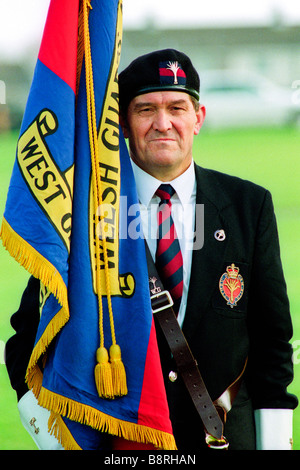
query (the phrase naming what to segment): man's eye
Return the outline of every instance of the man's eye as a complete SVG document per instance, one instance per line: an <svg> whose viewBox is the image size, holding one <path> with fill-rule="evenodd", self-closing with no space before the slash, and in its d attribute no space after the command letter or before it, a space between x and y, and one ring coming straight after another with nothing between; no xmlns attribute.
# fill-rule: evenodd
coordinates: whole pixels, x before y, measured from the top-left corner
<svg viewBox="0 0 300 470"><path fill-rule="evenodd" d="M181 112L185 111L184 110L184 108L179 106L174 106L172 109L172 111L176 113Z"/></svg>
<svg viewBox="0 0 300 470"><path fill-rule="evenodd" d="M152 108L148 107L144 107L146 108L141 108L139 112L141 114L150 114L152 112Z"/></svg>

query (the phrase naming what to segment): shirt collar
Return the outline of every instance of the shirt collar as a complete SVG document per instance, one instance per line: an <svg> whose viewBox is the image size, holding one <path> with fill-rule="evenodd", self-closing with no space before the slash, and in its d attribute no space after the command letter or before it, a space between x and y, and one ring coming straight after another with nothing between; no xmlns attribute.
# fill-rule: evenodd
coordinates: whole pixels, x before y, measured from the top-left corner
<svg viewBox="0 0 300 470"><path fill-rule="evenodd" d="M138 196L141 204L147 207L151 201L156 191L162 182L144 171L131 160L133 171L135 178ZM181 175L170 182L169 182L175 190L182 205L189 203L192 196L196 194L196 185L194 164L192 163L188 169Z"/></svg>

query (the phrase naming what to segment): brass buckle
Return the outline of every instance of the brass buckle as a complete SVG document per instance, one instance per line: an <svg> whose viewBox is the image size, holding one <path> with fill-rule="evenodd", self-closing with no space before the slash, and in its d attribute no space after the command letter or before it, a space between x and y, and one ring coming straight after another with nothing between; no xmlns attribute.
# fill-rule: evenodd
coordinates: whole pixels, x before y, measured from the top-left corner
<svg viewBox="0 0 300 470"><path fill-rule="evenodd" d="M223 435L221 439L218 439L207 433L205 439L206 443L210 449L219 450L227 450L229 446L229 442L227 440Z"/></svg>
<svg viewBox="0 0 300 470"><path fill-rule="evenodd" d="M152 311L154 313L156 313L165 309L173 306L174 303L170 294L167 290L165 290L153 295L150 297L151 301ZM155 304L155 302L158 298L158 304L159 304L156 308L154 304ZM159 299L163 296L165 296L165 298L161 299ZM165 303L161 304L161 302L165 302L164 301L168 303Z"/></svg>

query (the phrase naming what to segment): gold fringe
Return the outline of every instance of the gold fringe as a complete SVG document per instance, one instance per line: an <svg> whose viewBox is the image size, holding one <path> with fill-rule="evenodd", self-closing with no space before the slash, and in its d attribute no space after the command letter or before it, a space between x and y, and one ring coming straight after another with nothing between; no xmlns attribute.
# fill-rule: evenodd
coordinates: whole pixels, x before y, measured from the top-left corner
<svg viewBox="0 0 300 470"><path fill-rule="evenodd" d="M41 371L37 363L40 357L46 352L47 348L53 339L69 319L69 312L67 296L67 288L61 276L54 266L13 230L4 217L3 217L0 236L4 246L8 251L12 257L31 274L40 280L56 297L62 307L47 326L41 337L32 352L26 374L26 380L30 389L32 389L36 397L38 397L41 389L43 376Z"/></svg>
<svg viewBox="0 0 300 470"><path fill-rule="evenodd" d="M53 415L51 419L51 428L54 429L55 435L58 436L63 447L67 448L72 445L62 425L60 416L64 416L72 420L91 427L99 431L105 432L132 441L140 443L150 443L159 449L166 450L177 450L173 435L165 432L134 423L123 421L107 415L93 408L52 392L42 387L38 400L39 405L44 407L52 411Z"/></svg>
<svg viewBox="0 0 300 470"><path fill-rule="evenodd" d="M65 325L69 318L68 313L62 307L57 314L53 318L49 323L45 329L41 337L33 349L27 369L26 376L26 382L28 383L29 387L33 389L33 393L38 396L42 381L42 374L39 367L36 365L39 359L46 351L51 342L61 329Z"/></svg>
<svg viewBox="0 0 300 470"><path fill-rule="evenodd" d="M42 282L52 292L59 302L65 309L69 314L67 288L60 274L54 266L27 242L14 231L4 217L3 217L0 235L3 245L14 259L31 274Z"/></svg>
<svg viewBox="0 0 300 470"><path fill-rule="evenodd" d="M41 370L37 364L35 364L35 366L31 368L29 374L27 369L26 377L26 381L30 390L32 390L33 393L38 400L38 398L42 387L43 375L43 374Z"/></svg>
<svg viewBox="0 0 300 470"><path fill-rule="evenodd" d="M57 414L51 412L48 422L48 431L50 434L55 436L59 443L63 446L65 450L81 450L83 449L79 446L66 425L63 420L61 416Z"/></svg>

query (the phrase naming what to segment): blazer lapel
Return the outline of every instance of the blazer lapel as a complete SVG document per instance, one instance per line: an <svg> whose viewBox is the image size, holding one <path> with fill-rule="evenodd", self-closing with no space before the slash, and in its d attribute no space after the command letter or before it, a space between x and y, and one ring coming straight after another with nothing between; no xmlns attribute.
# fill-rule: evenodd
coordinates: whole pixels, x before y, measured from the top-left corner
<svg viewBox="0 0 300 470"><path fill-rule="evenodd" d="M227 243L227 237L222 241L218 241L215 237L216 232L223 229L226 235L227 229L226 221L222 215L222 209L232 203L223 192L218 181L210 171L195 165L197 188L196 204L204 204L204 227L196 227L196 231L204 229L204 242L202 248L194 250L192 257L192 264L189 290L186 313L183 325L183 330L188 341L194 333L198 324L207 308L221 276L223 267Z"/></svg>

